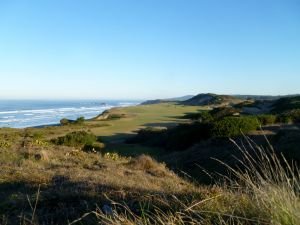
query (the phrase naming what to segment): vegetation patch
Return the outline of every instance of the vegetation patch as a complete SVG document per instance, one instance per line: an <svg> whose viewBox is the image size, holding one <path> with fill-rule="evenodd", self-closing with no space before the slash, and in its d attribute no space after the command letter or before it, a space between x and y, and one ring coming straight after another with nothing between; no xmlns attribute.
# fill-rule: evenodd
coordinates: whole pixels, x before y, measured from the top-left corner
<svg viewBox="0 0 300 225"><path fill-rule="evenodd" d="M57 145L63 145L71 147L79 148L85 151L100 151L103 147L104 149L104 144L100 142L98 141L100 141L94 134L86 132L87 131L75 131L70 133L69 133L64 136L54 139L53 138L51 142Z"/></svg>
<svg viewBox="0 0 300 225"><path fill-rule="evenodd" d="M127 163L128 167L135 170L142 170L146 172L150 173L153 175L160 175L158 176L165 175L166 173L166 165L162 163L159 163L149 156L143 154L139 156L131 159L130 162Z"/></svg>
<svg viewBox="0 0 300 225"><path fill-rule="evenodd" d="M191 124L181 124L175 127L162 130L161 129L149 128L143 129L138 132L137 135L127 140L127 143L141 143L149 146L158 147L162 147L168 150L174 151L177 150L183 150L202 140L206 140L210 137L210 133L211 125L206 123L195 122Z"/></svg>
<svg viewBox="0 0 300 225"><path fill-rule="evenodd" d="M278 121L278 117L276 115L268 114L260 114L262 115L258 115L257 118L260 124L263 125L270 125L274 124Z"/></svg>
<svg viewBox="0 0 300 225"><path fill-rule="evenodd" d="M240 114L241 110L231 107L217 107L219 108L214 108L210 113L214 119L219 119L229 116L233 116L237 115L238 116Z"/></svg>
<svg viewBox="0 0 300 225"><path fill-rule="evenodd" d="M117 120L123 118L127 117L126 116L126 114L109 114L106 120Z"/></svg>
<svg viewBox="0 0 300 225"><path fill-rule="evenodd" d="M130 115L127 119L107 122L112 126L104 127L96 127L103 123L95 120L86 121L80 126L60 126L44 128L16 129L1 129L0 140L11 144L1 148L0 155L1 172L0 177L0 223L7 224L121 224L276 224L300 224L299 191L299 170L293 170L295 164L286 164L293 159L299 161L299 132L297 124L282 126L278 134L270 137L270 142L274 144L274 152L258 148L262 143L252 146L252 141L248 138L241 147L236 147L230 142L228 137L232 137L237 142L241 141L241 131L245 133L257 129L259 124L268 125L278 121L278 116L285 116L294 122L298 121L299 112L295 109L272 115L268 114L254 116L232 115L236 112L229 107L200 112L206 108L183 106L172 104L137 106L112 110L113 113ZM209 177L206 183L215 185L204 185L203 170L231 176L220 182ZM93 153L105 147L95 134L106 137L108 147L99 154ZM131 132L145 126L150 127L140 130L135 137ZM281 152L287 156L287 160L276 158ZM155 128L167 123L172 125L165 129ZM184 175L188 179L182 179L169 169ZM150 155L164 162L163 164L144 154ZM123 143L124 137L130 137L128 144ZM190 121L180 119L185 113ZM254 138L263 138L255 132ZM81 129L92 129L87 132ZM189 182L190 179L197 182Z"/></svg>
<svg viewBox="0 0 300 225"><path fill-rule="evenodd" d="M0 148L7 148L11 147L12 143L8 141L2 140L0 140Z"/></svg>
<svg viewBox="0 0 300 225"><path fill-rule="evenodd" d="M290 122L299 123L300 121L300 109L292 109L294 110L289 110L282 113L277 116L277 121L281 123L292 123Z"/></svg>
<svg viewBox="0 0 300 225"><path fill-rule="evenodd" d="M193 121L207 122L206 123L213 121L213 117L209 111L201 111L203 112L193 113L189 113L183 116L182 118L185 119L189 119Z"/></svg>
<svg viewBox="0 0 300 225"><path fill-rule="evenodd" d="M300 109L300 96L297 96L293 97L287 97L278 99L273 105L273 110L271 110L275 113L281 113L290 110L296 109Z"/></svg>
<svg viewBox="0 0 300 225"><path fill-rule="evenodd" d="M215 111L219 118L217 119L212 116L210 112L203 112L195 115L205 118L204 121L197 121L192 123L182 124L167 129L147 128L139 130L137 134L133 137L129 138L126 142L132 144L142 144L154 147L161 147L167 150L175 151L180 150L184 150L199 142L215 137L231 137L240 136L242 133L246 134L259 128L263 122L263 125L272 124L276 121L276 117L272 115L265 115L258 118L254 116L225 116L228 114L222 110ZM234 111L230 111L229 115ZM227 109L224 111L228 112Z"/></svg>
<svg viewBox="0 0 300 225"><path fill-rule="evenodd" d="M116 161L124 159L125 160L129 160L132 158L130 157L126 157L122 156L117 153L113 152L108 152L104 154L103 157L107 159L110 159Z"/></svg>
<svg viewBox="0 0 300 225"><path fill-rule="evenodd" d="M60 124L63 126L70 125L83 125L85 121L85 118L83 117L79 117L75 120L69 120L71 119L64 118L60 120Z"/></svg>
<svg viewBox="0 0 300 225"><path fill-rule="evenodd" d="M251 131L255 130L259 128L259 123L256 117L248 116L243 116L241 117L226 117L220 120L213 123L212 134L213 136L218 137L232 137L241 135L242 131L245 135Z"/></svg>

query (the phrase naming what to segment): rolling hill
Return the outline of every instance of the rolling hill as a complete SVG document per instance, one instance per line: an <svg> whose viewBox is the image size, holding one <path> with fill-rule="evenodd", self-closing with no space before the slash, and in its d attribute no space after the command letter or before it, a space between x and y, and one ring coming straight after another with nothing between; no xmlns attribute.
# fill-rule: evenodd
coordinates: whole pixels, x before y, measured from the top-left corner
<svg viewBox="0 0 300 225"><path fill-rule="evenodd" d="M172 98L162 99L148 100L144 102L141 103L141 105L147 105L156 104L163 103L174 102L178 102L185 101L195 96L193 95L186 95L184 96Z"/></svg>
<svg viewBox="0 0 300 225"><path fill-rule="evenodd" d="M226 95L218 95L216 94L208 93L206 94L199 94L193 97L192 98L182 102L185 105L196 106L215 105L228 105L237 104L243 101L244 100L241 100L232 96Z"/></svg>

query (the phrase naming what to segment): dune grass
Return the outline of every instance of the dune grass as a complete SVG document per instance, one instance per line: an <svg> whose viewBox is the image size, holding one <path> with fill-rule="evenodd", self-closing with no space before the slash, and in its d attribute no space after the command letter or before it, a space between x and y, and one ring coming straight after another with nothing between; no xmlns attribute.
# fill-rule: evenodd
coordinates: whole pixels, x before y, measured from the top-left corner
<svg viewBox="0 0 300 225"><path fill-rule="evenodd" d="M80 151L68 146L44 145L34 142L38 146L28 145L20 148L6 149L1 149L0 155L4 154L1 161L0 186L1 199L0 210L1 222L5 224L50 224L69 224L131 224L135 225L144 224L241 224L300 224L300 201L299 196L300 184L299 171L295 166L289 163L281 156L277 156L271 148L264 149L252 142L249 138L245 137L246 144L238 146L243 156L241 169L227 167L231 173L230 177L221 177L223 182L212 186L198 185L179 177L163 164L159 163L148 156L142 155L134 158L94 153L88 153ZM36 157L36 155L45 153L46 157ZM104 210L104 206L109 208L111 214ZM11 157L3 161L11 151Z"/></svg>
<svg viewBox="0 0 300 225"><path fill-rule="evenodd" d="M210 188L211 196L191 202L185 202L175 196L171 199L161 199L165 207L154 206L152 210L143 209L142 214L138 215L125 205L121 205L124 210L122 214L115 210L112 215L107 215L99 209L92 212L99 222L105 224L133 224L131 225L143 224L147 225L154 224L168 224L172 225L179 224L262 224L295 225L300 224L300 181L299 170L294 166L287 162L283 156L277 156L270 145L268 149L264 149L254 143L248 137L244 137L249 147L240 146L235 143L243 154L242 166L239 170L226 165L231 172L231 176L223 177L226 181L218 186L219 191L214 191Z"/></svg>
<svg viewBox="0 0 300 225"><path fill-rule="evenodd" d="M0 137L4 144L0 148L0 163L1 167L0 178L0 224L19 224L23 225L56 224L128 224L136 225L165 224L173 225L178 224L277 224L300 224L300 183L299 172L297 168L283 157L276 155L270 144L267 150L255 144L251 139L245 137L246 145L237 145L244 158L237 159L241 162L241 168L235 168L225 165L230 172L230 176L220 178L220 182L210 186L200 185L177 175L165 165L141 153L147 153L157 157L164 153L162 149L149 148L136 145L126 145L118 141L143 126L169 126L184 121L178 118L187 113L196 112L200 108L165 104L142 106L112 109L114 113L123 113L127 116L118 120L102 121L88 121L81 125L70 126L22 129L9 129L5 128L0 130ZM78 130L90 131L99 136L105 136L108 143L107 149L100 152L85 152L70 146L60 146L46 141ZM126 153L121 155L117 153Z"/></svg>

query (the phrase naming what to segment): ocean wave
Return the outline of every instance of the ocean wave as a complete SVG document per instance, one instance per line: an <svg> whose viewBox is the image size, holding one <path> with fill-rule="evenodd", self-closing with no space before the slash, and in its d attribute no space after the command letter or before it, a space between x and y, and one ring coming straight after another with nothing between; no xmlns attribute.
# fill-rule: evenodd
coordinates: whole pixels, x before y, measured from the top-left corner
<svg viewBox="0 0 300 225"><path fill-rule="evenodd" d="M121 106L132 106L137 105L137 103L127 102L123 102L118 104Z"/></svg>
<svg viewBox="0 0 300 225"><path fill-rule="evenodd" d="M113 107L114 106L109 105L107 106L94 107L90 107L66 108L58 108L44 109L26 110L5 111L1 111L0 113L1 115L6 114L20 114L27 115L36 114L40 114L62 112L78 112L82 111L91 110L95 111Z"/></svg>
<svg viewBox="0 0 300 225"><path fill-rule="evenodd" d="M7 123L18 122L22 122L25 120L19 119L3 119L5 120L0 120L0 123Z"/></svg>
<svg viewBox="0 0 300 225"><path fill-rule="evenodd" d="M134 105L137 103L133 102L112 102L102 105L91 103L82 103L74 106L72 105L66 105L66 107L59 107L55 108L49 104L49 108L38 108L34 105L28 105L28 108L32 107L32 109L23 109L19 109L15 107L10 110L4 110L2 112L0 107L0 126L8 126L17 128L21 128L33 126L38 126L48 124L58 124L61 118L75 119L83 115L87 119L92 118L100 114L105 110L115 107L124 107Z"/></svg>

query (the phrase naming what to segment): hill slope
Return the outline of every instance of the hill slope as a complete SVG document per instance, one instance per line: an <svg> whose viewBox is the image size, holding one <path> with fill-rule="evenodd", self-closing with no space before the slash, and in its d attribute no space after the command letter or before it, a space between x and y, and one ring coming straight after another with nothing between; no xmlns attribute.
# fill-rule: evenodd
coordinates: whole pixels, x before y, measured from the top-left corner
<svg viewBox="0 0 300 225"><path fill-rule="evenodd" d="M242 100L236 98L228 95L220 95L208 93L206 94L199 94L190 99L183 101L183 104L186 105L196 106L213 105L225 105L236 104L242 102Z"/></svg>
<svg viewBox="0 0 300 225"><path fill-rule="evenodd" d="M141 103L141 105L159 104L160 103L176 102L185 101L195 96L191 95L186 95L184 96L172 98L162 99L148 100L144 102Z"/></svg>
<svg viewBox="0 0 300 225"><path fill-rule="evenodd" d="M271 111L278 113L284 112L284 111L296 109L300 109L300 96L297 96L293 97L287 97L278 99L273 105L273 110Z"/></svg>

